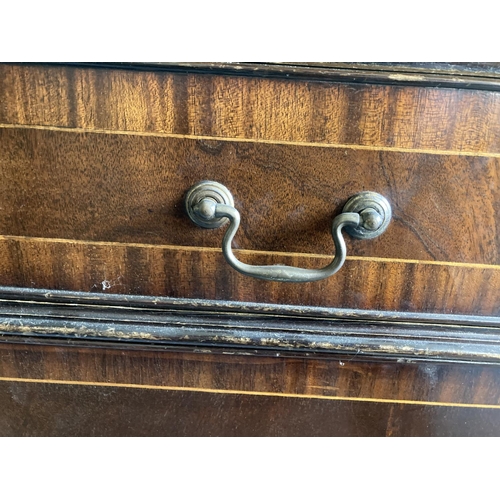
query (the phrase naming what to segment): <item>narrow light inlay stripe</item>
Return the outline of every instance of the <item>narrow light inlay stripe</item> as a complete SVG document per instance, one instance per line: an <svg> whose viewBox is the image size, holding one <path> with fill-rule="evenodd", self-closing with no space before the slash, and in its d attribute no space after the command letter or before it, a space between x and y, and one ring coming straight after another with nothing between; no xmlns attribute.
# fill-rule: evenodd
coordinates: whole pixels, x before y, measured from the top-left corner
<svg viewBox="0 0 500 500"><path fill-rule="evenodd" d="M10 382L31 383L61 385L68 385L125 388L187 392L195 392L219 394L245 395L252 396L277 397L307 399L313 399L377 403L433 406L496 409L500 409L500 404L495 404L454 403L450 402L386 399L355 397L330 396L326 395L267 392L204 388L196 387L160 386L155 385L122 383L77 381L46 379L37 379L6 377L0 377L0 382Z"/></svg>
<svg viewBox="0 0 500 500"><path fill-rule="evenodd" d="M0 124L0 128L9 129L28 129L54 131L76 133L90 133L97 134L118 135L173 138L197 140L207 140L233 142L241 142L312 147L376 151L380 151L455 156L466 156L481 157L500 158L500 153L476 151L478 152L449 150L439 150L412 148L407 148L373 145L344 144L313 142L306 142L252 138L179 134L163 132L131 131L100 129L70 128L58 126L40 125L14 124Z"/></svg>
<svg viewBox="0 0 500 500"><path fill-rule="evenodd" d="M6 241L10 240L31 242L43 242L67 244L73 244L97 246L152 248L177 251L207 252L222 253L222 249L218 247L204 247L173 245L165 245L129 242L131 243L117 242L67 239L59 238L51 238L10 235L0 235L0 241ZM496 264L467 263L440 261L430 261L410 259L387 258L381 257L347 256L345 260L352 261L358 261L430 265L456 267L500 270L500 265ZM257 254L264 255L290 257L313 258L318 258L331 259L334 255L287 252L235 249L234 254L247 255Z"/></svg>

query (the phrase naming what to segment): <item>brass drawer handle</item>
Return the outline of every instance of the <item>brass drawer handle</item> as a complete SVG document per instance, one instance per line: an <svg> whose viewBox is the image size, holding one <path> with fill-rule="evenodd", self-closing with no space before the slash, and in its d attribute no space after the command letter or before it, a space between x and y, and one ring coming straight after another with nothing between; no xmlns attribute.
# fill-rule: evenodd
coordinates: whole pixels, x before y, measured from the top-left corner
<svg viewBox="0 0 500 500"><path fill-rule="evenodd" d="M380 194L368 191L361 192L350 198L345 205L342 213L334 218L332 226L332 233L335 249L335 256L331 263L322 269L306 269L282 265L270 265L262 266L245 264L237 259L232 252L231 243L240 223L240 214L234 206L233 198L229 190L223 185L213 181L201 181L189 190L185 199L186 211L192 221L200 227L209 228L216 228L225 224L229 218L230 224L223 239L222 248L225 259L235 269L245 275L259 279L286 282L305 282L321 280L330 276L337 272L345 262L346 254L346 246L341 231L344 227L351 236L361 239L370 239L378 236L383 233L389 224L392 214L391 208L387 199Z"/></svg>

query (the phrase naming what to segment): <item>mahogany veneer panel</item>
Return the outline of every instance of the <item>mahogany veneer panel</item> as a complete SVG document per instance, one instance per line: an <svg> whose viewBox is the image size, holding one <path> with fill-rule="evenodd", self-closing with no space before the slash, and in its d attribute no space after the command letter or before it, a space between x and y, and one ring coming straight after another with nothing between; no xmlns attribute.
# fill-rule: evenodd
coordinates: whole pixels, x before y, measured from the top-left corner
<svg viewBox="0 0 500 500"><path fill-rule="evenodd" d="M31 65L3 64L0 73L0 284L24 287L366 309L457 314L457 332L468 324L459 314L500 316L500 233L497 222L500 205L500 93L475 90L352 84L244 76ZM500 435L500 366L464 363L403 362L397 358L375 361L367 357L229 348L170 346L53 339L27 327L23 317L20 331L0 336L0 435ZM227 265L220 251L223 230L207 231L194 227L183 212L183 195L191 185L203 179L214 179L230 187L243 220L234 244L239 257L247 263L319 267L328 263L332 246L329 225L349 196L361 190L379 191L391 200L395 218L385 235L373 241L348 241L348 259L338 274L321 282L298 284L264 282L243 276ZM34 313L27 300L20 315Z"/></svg>
<svg viewBox="0 0 500 500"><path fill-rule="evenodd" d="M278 141L335 144L352 144L379 147L500 153L500 93L474 90L374 85L351 85L295 80L175 73L31 65L0 65L0 123L146 132L153 132Z"/></svg>
<svg viewBox="0 0 500 500"><path fill-rule="evenodd" d="M287 352L253 355L248 352L238 355L239 350L203 347L207 353L178 352L158 347L154 348L137 345L128 348L80 344L69 346L60 340L58 345L29 345L10 343L0 343L0 378L7 380L32 379L41 382L67 382L124 385L206 391L229 391L267 395L353 398L374 400L473 405L500 405L500 365L486 365L428 362L414 363L360 360L359 356L331 355L300 357Z"/></svg>
<svg viewBox="0 0 500 500"><path fill-rule="evenodd" d="M498 224L500 209L500 158L407 153L328 148L101 134L85 134L36 130L0 129L0 162L3 178L0 188L1 208L0 233L11 235L220 248L224 230L204 230L195 226L184 213L183 195L195 183L204 179L216 180L228 186L242 215L242 224L234 242L234 247L252 250L296 252L328 255L332 252L331 221L349 197L362 190L376 191L388 197L393 207L394 219L386 233L371 241L348 240L349 254L375 257L499 264L500 232Z"/></svg>
<svg viewBox="0 0 500 500"><path fill-rule="evenodd" d="M3 411L0 415L0 435L7 436L353 436L498 436L500 432L500 409L438 406L418 406L406 404L388 404L364 402L280 398L233 394L212 394L177 391L138 390L129 388L30 384L15 382L0 383L0 401Z"/></svg>
<svg viewBox="0 0 500 500"><path fill-rule="evenodd" d="M471 314L496 316L500 314L500 270L495 266L453 265L350 258L336 275L326 280L298 284L263 281L244 276L231 268L224 259L221 250L125 244L102 244L87 242L6 237L0 237L0 282L5 286L15 286L97 292L211 299L286 304L441 313ZM326 265L330 259L297 254L293 255L246 252L235 252L244 261L252 264L269 265L280 263L300 267L320 267Z"/></svg>
<svg viewBox="0 0 500 500"><path fill-rule="evenodd" d="M149 436L153 435L330 436L385 436L463 436L500 435L500 411L498 387L499 367L426 363L416 365L354 361L350 358L307 359L225 355L220 353L201 354L54 346L26 346L10 344L0 346L0 434L20 436L49 435L138 435Z"/></svg>

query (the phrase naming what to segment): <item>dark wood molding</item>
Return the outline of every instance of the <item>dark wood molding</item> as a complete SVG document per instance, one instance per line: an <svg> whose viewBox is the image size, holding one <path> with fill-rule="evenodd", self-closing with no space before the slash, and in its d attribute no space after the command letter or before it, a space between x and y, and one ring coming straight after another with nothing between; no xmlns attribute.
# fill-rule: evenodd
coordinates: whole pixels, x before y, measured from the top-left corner
<svg viewBox="0 0 500 500"><path fill-rule="evenodd" d="M264 77L334 82L431 87L454 88L481 90L500 91L500 63L314 63L306 63L224 62L126 62L92 63L61 63L59 64L137 70L200 73Z"/></svg>
<svg viewBox="0 0 500 500"><path fill-rule="evenodd" d="M400 313L216 301L59 291L1 287L0 292L0 338L6 341L21 339L38 343L43 340L86 341L149 346L183 346L209 349L222 347L250 350L269 350L306 355L317 353L351 354L386 359L496 363L500 363L500 318L411 313Z"/></svg>

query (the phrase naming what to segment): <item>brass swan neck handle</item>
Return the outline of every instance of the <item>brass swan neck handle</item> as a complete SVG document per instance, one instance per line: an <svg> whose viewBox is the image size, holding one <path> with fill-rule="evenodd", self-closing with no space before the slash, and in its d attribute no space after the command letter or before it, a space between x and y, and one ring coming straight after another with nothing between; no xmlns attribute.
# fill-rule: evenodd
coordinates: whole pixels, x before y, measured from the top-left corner
<svg viewBox="0 0 500 500"><path fill-rule="evenodd" d="M223 254L226 260L234 269L247 276L265 280L296 283L303 282L317 281L328 277L336 273L344 264L346 257L346 247L342 232L343 227L351 236L361 239L371 239L383 233L389 224L392 214L390 205L386 198L377 193L366 191L360 193L350 198L343 208L343 212L333 219L332 228L332 234L335 250L335 255L331 263L320 269L306 269L283 265L269 265L263 266L246 264L238 260L233 253L231 245L240 223L240 214L234 206L233 198L229 190L223 185L213 181L202 181L191 188L188 192L185 200L186 210L191 220L200 227L209 228L215 228L225 224L229 218L230 224L223 238L222 247Z"/></svg>

